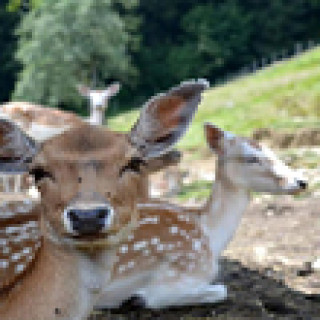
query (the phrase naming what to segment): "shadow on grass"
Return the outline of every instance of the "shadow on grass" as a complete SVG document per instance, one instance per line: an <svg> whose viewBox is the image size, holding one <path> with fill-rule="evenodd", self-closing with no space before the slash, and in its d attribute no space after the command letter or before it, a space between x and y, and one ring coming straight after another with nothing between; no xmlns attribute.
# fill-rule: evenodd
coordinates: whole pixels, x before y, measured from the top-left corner
<svg viewBox="0 0 320 320"><path fill-rule="evenodd" d="M229 298L222 303L211 305L191 306L180 308L173 308L156 311L141 308L135 306L129 302L123 305L120 309L108 310L99 315L92 316L89 320L155 320L159 319L168 320L189 320L230 319L234 320L243 319L265 319L316 320L320 319L320 295L307 295L301 292L295 291L286 286L283 282L268 275L268 271L259 271L245 267L237 261L226 259L221 260L221 280L228 286Z"/></svg>

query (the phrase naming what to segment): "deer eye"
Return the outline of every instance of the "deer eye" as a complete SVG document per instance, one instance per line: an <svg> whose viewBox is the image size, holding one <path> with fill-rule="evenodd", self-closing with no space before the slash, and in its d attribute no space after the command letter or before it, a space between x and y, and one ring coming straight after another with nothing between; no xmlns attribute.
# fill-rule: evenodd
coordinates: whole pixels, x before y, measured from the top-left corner
<svg viewBox="0 0 320 320"><path fill-rule="evenodd" d="M141 171L141 166L146 164L145 161L139 158L134 157L132 158L131 158L129 162L124 166L120 169L119 175L122 176L125 172L130 171L139 174Z"/></svg>
<svg viewBox="0 0 320 320"><path fill-rule="evenodd" d="M245 162L249 164L258 164L260 163L260 159L257 157L253 156L251 157L247 157L245 158Z"/></svg>
<svg viewBox="0 0 320 320"><path fill-rule="evenodd" d="M41 167L35 167L29 171L29 174L33 176L35 180L35 183L37 183L41 181L42 179L47 178L52 179L50 180L55 180L52 174L48 171Z"/></svg>

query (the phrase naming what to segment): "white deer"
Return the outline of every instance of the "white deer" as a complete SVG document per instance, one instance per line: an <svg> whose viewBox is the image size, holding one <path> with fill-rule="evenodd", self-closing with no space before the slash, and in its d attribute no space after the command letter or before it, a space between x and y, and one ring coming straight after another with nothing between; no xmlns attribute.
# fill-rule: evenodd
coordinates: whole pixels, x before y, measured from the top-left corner
<svg viewBox="0 0 320 320"><path fill-rule="evenodd" d="M133 296L140 297L148 308L159 308L192 304L212 303L220 301L227 297L227 288L221 284L210 284L216 279L218 270L218 261L222 251L231 239L249 202L251 191L281 194L294 194L306 189L307 185L306 181L300 178L298 174L283 163L269 149L260 146L252 140L239 137L224 131L210 124L205 125L207 143L218 156L216 174L216 180L212 188L212 194L206 206L199 210L191 210L163 203L148 203L140 204L140 218L137 222L137 226L118 247L116 251L116 263L108 277L109 281L105 290L104 297L100 299L96 309L119 307L121 303Z"/></svg>
<svg viewBox="0 0 320 320"><path fill-rule="evenodd" d="M152 99L142 109L140 117L130 133L118 133L102 127L81 123L65 132L40 144L29 137L12 121L0 119L0 150L2 157L0 163L7 159L6 154L18 161L27 163L30 173L34 178L41 194L40 204L30 214L32 218L19 215L10 217L0 218L0 316L1 320L45 319L46 320L85 320L108 282L107 274L116 262L116 253L120 244L135 227L139 218L138 201L145 178L149 159L160 156L172 148L185 132L199 104L202 92L207 86L206 81L192 81L183 83L167 92ZM40 216L40 238L37 220Z"/></svg>
<svg viewBox="0 0 320 320"><path fill-rule="evenodd" d="M103 125L105 121L105 113L108 106L108 102L110 98L118 93L120 89L120 84L116 82L108 86L107 88L99 90L97 89L91 89L88 87L83 85L79 85L78 88L79 93L84 97L88 98L90 103L90 116L87 120L90 124L97 125Z"/></svg>

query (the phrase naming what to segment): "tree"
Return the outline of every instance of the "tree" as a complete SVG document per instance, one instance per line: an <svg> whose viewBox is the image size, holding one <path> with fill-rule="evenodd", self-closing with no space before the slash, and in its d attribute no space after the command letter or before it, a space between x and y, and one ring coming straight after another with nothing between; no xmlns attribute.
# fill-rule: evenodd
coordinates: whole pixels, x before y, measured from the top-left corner
<svg viewBox="0 0 320 320"><path fill-rule="evenodd" d="M16 11L20 9L27 10L34 8L40 4L42 0L9 0L8 4L7 8L8 6L9 11Z"/></svg>
<svg viewBox="0 0 320 320"><path fill-rule="evenodd" d="M62 103L76 103L79 99L75 86L80 83L91 84L93 77L96 85L100 85L106 80L116 78L126 80L128 75L132 75L134 71L128 55L129 35L124 21L120 16L116 8L120 6L122 1L108 0L88 0L84 1L72 0L42 0L41 4L30 11L23 18L18 33L20 39L16 58L21 62L23 69L19 76L14 93L14 98L43 103L55 106ZM133 8L133 0L130 6L121 5L121 10L127 10Z"/></svg>
<svg viewBox="0 0 320 320"><path fill-rule="evenodd" d="M19 20L19 15L16 13L8 13L6 9L7 5L7 1L2 1L0 4L0 64L1 67L0 70L0 102L8 101L11 92L14 86L15 76L18 69L18 66L14 59L14 52L16 48L16 41L14 33L14 30Z"/></svg>

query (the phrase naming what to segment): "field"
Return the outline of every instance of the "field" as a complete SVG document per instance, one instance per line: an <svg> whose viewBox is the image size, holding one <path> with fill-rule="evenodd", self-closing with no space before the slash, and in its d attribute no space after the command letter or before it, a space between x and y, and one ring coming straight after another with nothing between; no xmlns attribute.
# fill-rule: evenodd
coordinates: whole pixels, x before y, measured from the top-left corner
<svg viewBox="0 0 320 320"><path fill-rule="evenodd" d="M310 127L319 126L320 122L319 116L320 112L320 48L315 48L296 58L286 61L282 61L256 73L241 77L224 85L210 89L205 93L203 101L188 133L180 144L181 148L185 150L204 147L202 123L209 120L225 129L240 134L250 135L257 128L267 127L276 128L288 128L292 130L298 127ZM120 131L129 130L138 115L138 109L112 118L108 120L110 127Z"/></svg>

